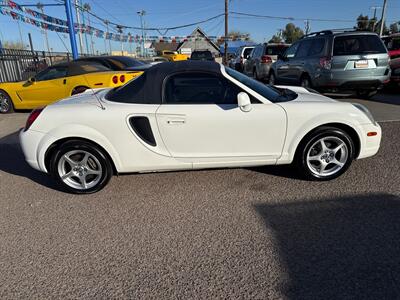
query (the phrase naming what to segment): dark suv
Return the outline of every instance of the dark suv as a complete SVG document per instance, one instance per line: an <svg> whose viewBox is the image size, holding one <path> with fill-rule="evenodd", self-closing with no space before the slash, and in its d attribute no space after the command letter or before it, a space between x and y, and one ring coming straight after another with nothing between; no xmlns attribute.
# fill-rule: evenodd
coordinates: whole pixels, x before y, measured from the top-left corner
<svg viewBox="0 0 400 300"><path fill-rule="evenodd" d="M269 84L281 83L286 84L299 84L304 87L312 87L323 92L344 93L356 93L360 96L369 97L389 81L390 75L389 58L387 50L381 39L375 33L350 31L323 31L310 34L295 43L272 65L269 77Z"/></svg>
<svg viewBox="0 0 400 300"><path fill-rule="evenodd" d="M213 61L215 60L211 52L212 51L206 50L197 50L193 52L192 53L190 59L191 60L209 61Z"/></svg>

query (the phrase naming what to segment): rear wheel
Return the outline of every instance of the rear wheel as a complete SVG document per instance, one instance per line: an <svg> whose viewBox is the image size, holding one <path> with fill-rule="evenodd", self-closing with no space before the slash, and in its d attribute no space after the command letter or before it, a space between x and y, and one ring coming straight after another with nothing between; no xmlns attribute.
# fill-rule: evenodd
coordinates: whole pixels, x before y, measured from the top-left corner
<svg viewBox="0 0 400 300"><path fill-rule="evenodd" d="M369 99L375 95L376 95L378 91L376 90L371 91L369 90L360 90L358 91L357 92L357 96L362 99Z"/></svg>
<svg viewBox="0 0 400 300"><path fill-rule="evenodd" d="M269 81L267 82L271 85L275 85L276 83L276 78L274 72L271 72L269 76Z"/></svg>
<svg viewBox="0 0 400 300"><path fill-rule="evenodd" d="M349 135L341 129L330 127L321 127L303 141L300 145L296 155L295 162L300 172L307 178L313 180L330 180L338 177L344 173L350 166L354 157L354 145Z"/></svg>
<svg viewBox="0 0 400 300"><path fill-rule="evenodd" d="M95 145L85 141L67 141L58 148L53 155L50 162L50 172L60 186L66 191L77 194L88 194L96 192L102 189L109 181L112 175L112 166L110 161L105 153Z"/></svg>
<svg viewBox="0 0 400 300"><path fill-rule="evenodd" d="M253 78L257 80L259 80L256 69L254 69L253 72Z"/></svg>
<svg viewBox="0 0 400 300"><path fill-rule="evenodd" d="M0 113L6 114L7 113L12 113L14 110L13 104L11 99L7 93L5 91L1 90L0 91Z"/></svg>
<svg viewBox="0 0 400 300"><path fill-rule="evenodd" d="M310 78L308 75L303 75L301 79L301 86L305 88L311 88L312 86Z"/></svg>

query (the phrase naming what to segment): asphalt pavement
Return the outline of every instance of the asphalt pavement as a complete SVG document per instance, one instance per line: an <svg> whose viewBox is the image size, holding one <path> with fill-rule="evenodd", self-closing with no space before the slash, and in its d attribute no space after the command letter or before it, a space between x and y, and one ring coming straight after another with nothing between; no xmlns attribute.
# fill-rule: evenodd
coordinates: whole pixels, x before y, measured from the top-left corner
<svg viewBox="0 0 400 300"><path fill-rule="evenodd" d="M24 161L18 142L18 128L23 126L27 115L20 113L0 117L0 299L37 299L60 298L64 299L113 298L150 299L400 299L400 107L399 103L385 103L390 96L378 101L342 100L363 102L371 109L381 123L383 131L382 149L375 157L354 162L349 171L338 179L330 182L310 182L299 179L290 167L269 167L115 176L104 190L94 195L78 196L60 192L46 175L33 170Z"/></svg>

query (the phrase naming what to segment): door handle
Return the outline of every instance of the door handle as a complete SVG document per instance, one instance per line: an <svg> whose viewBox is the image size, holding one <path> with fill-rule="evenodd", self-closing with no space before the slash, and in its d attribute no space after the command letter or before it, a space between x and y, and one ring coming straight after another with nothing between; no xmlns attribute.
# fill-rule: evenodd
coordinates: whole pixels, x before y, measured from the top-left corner
<svg viewBox="0 0 400 300"><path fill-rule="evenodd" d="M185 124L185 120L183 119L168 119L167 122L167 124L174 125Z"/></svg>
<svg viewBox="0 0 400 300"><path fill-rule="evenodd" d="M63 84L66 84L67 82L67 80L65 78L63 81Z"/></svg>

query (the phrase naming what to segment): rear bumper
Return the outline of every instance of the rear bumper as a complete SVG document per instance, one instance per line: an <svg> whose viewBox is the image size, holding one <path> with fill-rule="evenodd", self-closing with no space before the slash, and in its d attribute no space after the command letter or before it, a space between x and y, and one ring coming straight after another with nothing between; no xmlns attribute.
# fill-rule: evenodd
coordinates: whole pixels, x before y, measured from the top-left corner
<svg viewBox="0 0 400 300"><path fill-rule="evenodd" d="M38 158L38 151L40 142L42 139L44 135L43 133L31 130L26 131L22 130L21 129L19 136L20 144L26 160L29 165L33 168L40 171L44 171L40 168L40 166Z"/></svg>
<svg viewBox="0 0 400 300"><path fill-rule="evenodd" d="M313 85L318 88L325 91L349 91L360 90L371 91L383 88L384 85L390 81L390 71L388 70L386 74L381 76L351 77L350 76L340 77L334 72L322 73L316 76L314 79Z"/></svg>
<svg viewBox="0 0 400 300"><path fill-rule="evenodd" d="M271 68L271 64L266 64L264 63L259 65L258 73L258 77L261 79L267 79L269 77L269 73Z"/></svg>

